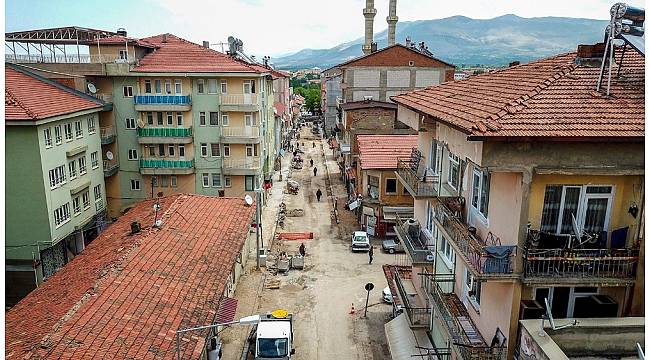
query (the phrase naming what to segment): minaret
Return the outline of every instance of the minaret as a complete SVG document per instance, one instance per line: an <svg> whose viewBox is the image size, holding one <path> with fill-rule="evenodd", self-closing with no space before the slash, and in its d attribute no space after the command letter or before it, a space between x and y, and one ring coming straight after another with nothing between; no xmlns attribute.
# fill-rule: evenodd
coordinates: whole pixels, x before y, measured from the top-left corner
<svg viewBox="0 0 650 360"><path fill-rule="evenodd" d="M388 46L391 46L395 44L395 40L396 24L398 22L398 18L396 15L396 0L389 0L389 15L386 19L388 24Z"/></svg>
<svg viewBox="0 0 650 360"><path fill-rule="evenodd" d="M370 54L373 40L373 20L375 16L377 11L374 7L374 0L366 0L366 6L363 10L363 14L365 19L365 41L363 47L362 45L362 50L365 55Z"/></svg>

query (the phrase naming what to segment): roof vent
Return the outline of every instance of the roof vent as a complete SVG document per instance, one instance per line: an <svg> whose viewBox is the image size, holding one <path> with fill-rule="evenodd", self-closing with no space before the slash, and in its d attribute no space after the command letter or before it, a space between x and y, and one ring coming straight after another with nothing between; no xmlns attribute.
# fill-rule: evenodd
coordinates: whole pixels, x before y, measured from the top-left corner
<svg viewBox="0 0 650 360"><path fill-rule="evenodd" d="M116 32L118 36L121 36L125 37L127 36L127 32L125 28L118 28Z"/></svg>
<svg viewBox="0 0 650 360"><path fill-rule="evenodd" d="M409 36L406 37L405 46L410 48L411 46L411 37Z"/></svg>
<svg viewBox="0 0 650 360"><path fill-rule="evenodd" d="M167 34L163 34L162 37L162 43L167 43Z"/></svg>
<svg viewBox="0 0 650 360"><path fill-rule="evenodd" d="M141 230L141 226L139 222L135 221L131 223L131 235L139 233Z"/></svg>
<svg viewBox="0 0 650 360"><path fill-rule="evenodd" d="M371 45L371 53L377 52L377 44L376 42L372 42Z"/></svg>
<svg viewBox="0 0 650 360"><path fill-rule="evenodd" d="M202 44L203 42L203 47L206 48L210 48L210 46L209 41L203 41Z"/></svg>
<svg viewBox="0 0 650 360"><path fill-rule="evenodd" d="M511 67L515 66L520 65L520 61L514 61L509 63L509 67Z"/></svg>
<svg viewBox="0 0 650 360"><path fill-rule="evenodd" d="M591 45L578 45L576 57L575 62L577 65L597 67L600 67L602 58L605 52L605 43L598 43Z"/></svg>

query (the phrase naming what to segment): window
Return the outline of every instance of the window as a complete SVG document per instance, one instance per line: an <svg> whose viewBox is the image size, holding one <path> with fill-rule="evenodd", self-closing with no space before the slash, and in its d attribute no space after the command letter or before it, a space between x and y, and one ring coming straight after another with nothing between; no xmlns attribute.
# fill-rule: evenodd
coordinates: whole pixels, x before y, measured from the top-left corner
<svg viewBox="0 0 650 360"><path fill-rule="evenodd" d="M229 157L230 155L230 145L228 144L224 144L223 147L223 156L225 157Z"/></svg>
<svg viewBox="0 0 650 360"><path fill-rule="evenodd" d="M54 214L55 224L57 228L70 220L70 207L69 203L67 203L62 206L56 209L55 208Z"/></svg>
<svg viewBox="0 0 650 360"><path fill-rule="evenodd" d="M99 201L102 199L101 188L101 184L100 186L99 184L94 187L94 195L95 201Z"/></svg>
<svg viewBox="0 0 650 360"><path fill-rule="evenodd" d="M174 90L175 94L180 95L182 94L182 85L181 80L175 80L174 86Z"/></svg>
<svg viewBox="0 0 650 360"><path fill-rule="evenodd" d="M137 160L138 158L138 156L137 149L129 149L128 152L128 160Z"/></svg>
<svg viewBox="0 0 650 360"><path fill-rule="evenodd" d="M220 153L220 145L217 143L212 143L210 144L211 150L211 156L213 157L217 157L221 156Z"/></svg>
<svg viewBox="0 0 650 360"><path fill-rule="evenodd" d="M175 149L174 145L170 144L169 146L168 144L168 153L170 157L176 156L175 155Z"/></svg>
<svg viewBox="0 0 650 360"><path fill-rule="evenodd" d="M141 190L140 186L140 182L141 181L132 179L131 182L131 190L137 191Z"/></svg>
<svg viewBox="0 0 650 360"><path fill-rule="evenodd" d="M442 146L436 141L432 138L429 157L429 168L432 169L434 174L439 174L442 167Z"/></svg>
<svg viewBox="0 0 650 360"><path fill-rule="evenodd" d="M245 121L245 126L254 126L256 125L256 121L255 117L253 113L245 113L244 117Z"/></svg>
<svg viewBox="0 0 650 360"><path fill-rule="evenodd" d="M211 174L212 178L212 187L221 187L221 178L220 174Z"/></svg>
<svg viewBox="0 0 650 360"><path fill-rule="evenodd" d="M147 123L148 125L152 125L154 124L153 117L153 112L146 112Z"/></svg>
<svg viewBox="0 0 650 360"><path fill-rule="evenodd" d="M473 173L472 194L471 203L473 208L485 218L487 219L488 213L489 189L489 174L486 170L474 169Z"/></svg>
<svg viewBox="0 0 650 360"><path fill-rule="evenodd" d="M433 235L434 233L434 229L433 231L434 225L433 226L434 213L433 208L430 202L428 200L425 205L426 209L426 228L429 232L429 233Z"/></svg>
<svg viewBox="0 0 650 360"><path fill-rule="evenodd" d="M397 194L397 180L395 179L386 179L386 187L385 192L388 194Z"/></svg>
<svg viewBox="0 0 650 360"><path fill-rule="evenodd" d="M203 187L209 187L209 174L207 173L203 173L202 176L202 181Z"/></svg>
<svg viewBox="0 0 650 360"><path fill-rule="evenodd" d="M63 184L65 184L66 180L65 166L63 165L62 165L50 170L49 171L49 176L50 184L51 188L55 188Z"/></svg>
<svg viewBox="0 0 650 360"><path fill-rule="evenodd" d="M145 88L144 92L147 94L151 94L152 91L151 80L145 80L144 83L144 88Z"/></svg>
<svg viewBox="0 0 650 360"><path fill-rule="evenodd" d="M205 126L206 124L206 116L205 112L200 112L200 126Z"/></svg>
<svg viewBox="0 0 650 360"><path fill-rule="evenodd" d="M257 156L257 149L255 145L256 144L246 144L246 156L249 157Z"/></svg>
<svg viewBox="0 0 650 360"><path fill-rule="evenodd" d="M449 152L448 159L449 164L448 171L448 175L447 182L454 190L458 190L459 183L460 177L460 161L459 157Z"/></svg>
<svg viewBox="0 0 650 360"><path fill-rule="evenodd" d="M168 187L168 176L162 176L160 177L161 179L161 187Z"/></svg>
<svg viewBox="0 0 650 360"><path fill-rule="evenodd" d="M170 183L171 187L177 187L177 177L172 175L171 177L170 175Z"/></svg>
<svg viewBox="0 0 650 360"><path fill-rule="evenodd" d="M51 130L50 128L46 128L45 130L44 128L44 143L47 148L51 147L52 145L52 141Z"/></svg>
<svg viewBox="0 0 650 360"><path fill-rule="evenodd" d="M82 198L83 206L84 210L88 209L90 206L89 193L90 192L86 191L82 194Z"/></svg>
<svg viewBox="0 0 650 360"><path fill-rule="evenodd" d="M216 94L217 92L217 80L215 79L208 79L208 93L211 94Z"/></svg>
<svg viewBox="0 0 650 360"><path fill-rule="evenodd" d="M68 123L64 125L65 135L66 141L72 141L73 137L72 128L72 124L70 123Z"/></svg>
<svg viewBox="0 0 650 360"><path fill-rule="evenodd" d="M244 80L243 85L243 93L245 94L249 94L256 93L255 88L255 80Z"/></svg>
<svg viewBox="0 0 650 360"><path fill-rule="evenodd" d="M208 156L208 152L207 143L201 143L200 147L201 151L201 155L202 157L206 157Z"/></svg>
<svg viewBox="0 0 650 360"><path fill-rule="evenodd" d="M379 195L379 177L373 176L368 175L368 196L373 199L378 199Z"/></svg>
<svg viewBox="0 0 650 360"><path fill-rule="evenodd" d="M163 119L163 113L161 112L157 112L157 125L163 126L162 125L164 124Z"/></svg>
<svg viewBox="0 0 650 360"><path fill-rule="evenodd" d="M125 121L126 125L126 129L136 129L136 123L134 118L126 118Z"/></svg>
<svg viewBox="0 0 650 360"><path fill-rule="evenodd" d="M55 141L57 145L60 145L62 142L62 136L61 125L58 125L54 127L55 131Z"/></svg>
<svg viewBox="0 0 650 360"><path fill-rule="evenodd" d="M172 92L171 84L171 80L165 80L165 94L171 94Z"/></svg>
<svg viewBox="0 0 650 360"><path fill-rule="evenodd" d="M79 168L79 174L82 175L86 174L87 170L86 165L86 159L85 155L78 158Z"/></svg>
<svg viewBox="0 0 650 360"><path fill-rule="evenodd" d="M231 187L231 177L229 176L224 176L224 186L227 187Z"/></svg>
<svg viewBox="0 0 650 360"><path fill-rule="evenodd" d="M152 176L151 179L152 188L153 187L157 187L158 185L158 178L156 176Z"/></svg>
<svg viewBox="0 0 650 360"><path fill-rule="evenodd" d="M161 80L157 79L155 81L154 79L154 84L155 92L156 94L160 94L162 93L161 84Z"/></svg>
<svg viewBox="0 0 650 360"><path fill-rule="evenodd" d="M200 94L204 94L205 92L204 83L204 79L198 79L197 82L197 93Z"/></svg>
<svg viewBox="0 0 650 360"><path fill-rule="evenodd" d="M254 181L255 177L251 175L246 175L245 178L245 191L254 191Z"/></svg>
<svg viewBox="0 0 650 360"><path fill-rule="evenodd" d="M99 165L98 160L98 152L92 152L91 155L91 167L94 169L98 168Z"/></svg>
<svg viewBox="0 0 650 360"><path fill-rule="evenodd" d="M184 157L185 155L185 145L183 144L179 144L178 147L179 157Z"/></svg>
<svg viewBox="0 0 650 360"><path fill-rule="evenodd" d="M227 81L225 80L221 80L220 84L221 86L221 92L222 94L226 94L227 92Z"/></svg>
<svg viewBox="0 0 650 360"><path fill-rule="evenodd" d="M94 134L96 132L95 119L94 117L89 117L87 120L88 129L88 133L90 134Z"/></svg>
<svg viewBox="0 0 650 360"><path fill-rule="evenodd" d="M122 60L127 60L128 58L128 54L127 50L119 50L119 59Z"/></svg>
<svg viewBox="0 0 650 360"><path fill-rule="evenodd" d="M222 125L225 126L229 126L229 115L226 113L221 115Z"/></svg>
<svg viewBox="0 0 650 360"><path fill-rule="evenodd" d="M131 86L123 86L123 96L126 97L133 97L133 87Z"/></svg>
<svg viewBox="0 0 650 360"><path fill-rule="evenodd" d="M68 163L68 170L70 179L72 179L76 178L77 174L76 167L76 161L73 160Z"/></svg>
<svg viewBox="0 0 650 360"><path fill-rule="evenodd" d="M455 251L451 245L442 234L436 225L434 228L434 236L438 244L440 244L439 249L439 253L449 269L453 269L455 261Z"/></svg>
<svg viewBox="0 0 650 360"><path fill-rule="evenodd" d="M210 125L213 126L218 126L219 124L218 117L218 113L216 112L211 112L209 113Z"/></svg>
<svg viewBox="0 0 650 360"><path fill-rule="evenodd" d="M479 281L473 276L467 268L465 268L465 280L464 287L466 299L469 300L476 309L477 311L480 306L480 301L481 285Z"/></svg>
<svg viewBox="0 0 650 360"><path fill-rule="evenodd" d="M79 215L81 212L80 200L78 196L73 198L73 212L75 216Z"/></svg>
<svg viewBox="0 0 650 360"><path fill-rule="evenodd" d="M174 117L172 112L167 112L166 115L167 121L167 125L169 126L173 126L174 122Z"/></svg>
<svg viewBox="0 0 650 360"><path fill-rule="evenodd" d="M182 126L183 124L183 114L180 112L176 112L177 126Z"/></svg>
<svg viewBox="0 0 650 360"><path fill-rule="evenodd" d="M582 231L590 234L608 231L614 187L610 185L546 185L544 203L542 212L541 231L559 234L574 234L572 217L576 219L576 223Z"/></svg>
<svg viewBox="0 0 650 360"><path fill-rule="evenodd" d="M158 152L160 157L164 157L165 155L165 145L163 144L158 144Z"/></svg>

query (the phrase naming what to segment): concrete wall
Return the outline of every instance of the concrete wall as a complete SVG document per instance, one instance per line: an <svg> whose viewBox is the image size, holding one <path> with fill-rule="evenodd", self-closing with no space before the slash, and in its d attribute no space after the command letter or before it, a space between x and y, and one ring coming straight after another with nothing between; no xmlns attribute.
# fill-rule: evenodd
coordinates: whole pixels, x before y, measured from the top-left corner
<svg viewBox="0 0 650 360"><path fill-rule="evenodd" d="M218 195L218 189L208 188L203 188L202 183L202 173L217 174L223 174L221 159L220 157L210 157L210 149L208 149L208 158L201 157L200 143L216 143L220 142L221 130L222 125L220 117L219 126L209 126L209 112L219 112L220 96L221 87L220 80L230 81L232 79L222 78L217 79L217 94L208 94L208 78L204 78L205 94L198 94L197 89L197 79L193 79L192 94L192 107L191 118L193 129L194 149L195 169L196 175L194 178L194 192L205 195ZM205 111L206 119L206 126L200 126L200 113ZM235 112L228 113L230 122L232 125L236 117ZM234 86L231 90L229 83L227 91L233 93L237 90Z"/></svg>
<svg viewBox="0 0 650 360"><path fill-rule="evenodd" d="M418 67L400 66L353 66L345 69L344 76L344 83L347 85L343 88L342 95L346 102L363 100L363 96L373 96L373 100L384 101L391 101L390 96L420 88L439 84L445 82L445 68Z"/></svg>

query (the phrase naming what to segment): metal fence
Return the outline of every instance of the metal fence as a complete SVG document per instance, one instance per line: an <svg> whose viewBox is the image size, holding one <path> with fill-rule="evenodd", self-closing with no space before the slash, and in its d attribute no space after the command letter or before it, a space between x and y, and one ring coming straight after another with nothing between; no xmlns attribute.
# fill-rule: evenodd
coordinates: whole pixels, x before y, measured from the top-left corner
<svg viewBox="0 0 650 360"><path fill-rule="evenodd" d="M632 249L527 249L525 259L525 277L579 278L605 278L634 279L636 275L636 268L639 254L638 250Z"/></svg>
<svg viewBox="0 0 650 360"><path fill-rule="evenodd" d="M414 192L413 196L426 197L434 197L438 195L437 191L439 180L439 176L418 176L417 169L413 169L416 165L409 159L398 159L397 173L410 189Z"/></svg>

